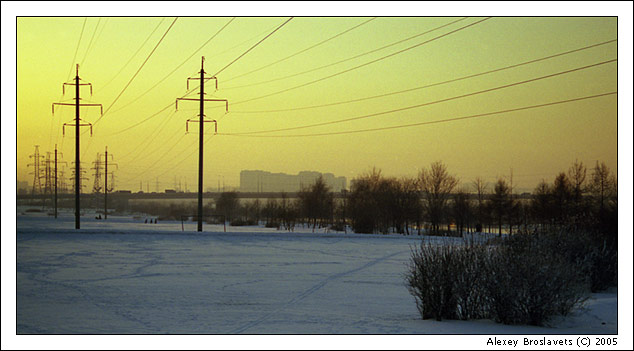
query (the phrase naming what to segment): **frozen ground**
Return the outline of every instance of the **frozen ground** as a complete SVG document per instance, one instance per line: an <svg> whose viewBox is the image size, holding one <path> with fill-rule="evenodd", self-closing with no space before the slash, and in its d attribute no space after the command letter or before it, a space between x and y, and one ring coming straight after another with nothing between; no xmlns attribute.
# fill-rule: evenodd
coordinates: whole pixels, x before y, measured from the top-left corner
<svg viewBox="0 0 634 351"><path fill-rule="evenodd" d="M441 321L421 320L412 297L404 284L404 275L412 246L417 245L421 239L415 236L312 233L308 230L292 233L252 227L228 227L225 234L222 226L205 225L203 234L198 233L194 222L185 223L183 232L180 222L143 223L145 218L110 216L107 221L94 219L93 214L82 217L82 229L75 231L72 213L64 213L56 220L42 213L17 212L17 334L452 334L617 334L617 291L593 295L585 307L564 318L556 319L550 327L510 326L487 321Z"/></svg>

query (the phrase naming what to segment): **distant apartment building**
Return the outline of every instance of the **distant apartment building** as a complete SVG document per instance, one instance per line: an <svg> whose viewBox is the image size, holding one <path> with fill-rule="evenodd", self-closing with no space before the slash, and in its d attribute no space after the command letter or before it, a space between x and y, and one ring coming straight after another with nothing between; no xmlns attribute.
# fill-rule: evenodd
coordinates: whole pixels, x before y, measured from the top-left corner
<svg viewBox="0 0 634 351"><path fill-rule="evenodd" d="M303 171L296 175L290 175L283 173L274 173L257 170L245 170L240 172L240 192L297 192L303 187L311 186L321 175L326 185L330 187L332 191L339 192L346 188L346 177L336 177L331 173L327 173L323 174L319 172Z"/></svg>

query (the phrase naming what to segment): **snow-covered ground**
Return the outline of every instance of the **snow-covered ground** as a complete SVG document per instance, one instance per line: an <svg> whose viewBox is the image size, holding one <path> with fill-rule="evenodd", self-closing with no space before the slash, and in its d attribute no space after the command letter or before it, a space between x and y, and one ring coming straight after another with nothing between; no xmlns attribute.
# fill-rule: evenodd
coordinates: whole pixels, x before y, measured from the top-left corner
<svg viewBox="0 0 634 351"><path fill-rule="evenodd" d="M17 213L17 334L454 334L617 334L617 290L592 295L584 307L563 318L557 318L547 327L502 325L489 320L467 321L444 321L422 320L403 280L412 248L422 240L416 236L328 233L299 229L292 233L259 227L227 227L226 234L222 225L205 225L203 233L196 232L196 223L187 221L182 229L180 221L145 224L145 218L109 216L108 220L96 220L93 215L82 216L81 230L75 230L73 213L62 213L57 220L43 213Z"/></svg>

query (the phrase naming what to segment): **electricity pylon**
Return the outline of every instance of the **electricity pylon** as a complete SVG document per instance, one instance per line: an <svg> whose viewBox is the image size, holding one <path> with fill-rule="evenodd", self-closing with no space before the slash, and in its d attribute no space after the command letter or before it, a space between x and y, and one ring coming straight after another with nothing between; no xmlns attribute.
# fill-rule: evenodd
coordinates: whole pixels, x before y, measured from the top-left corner
<svg viewBox="0 0 634 351"><path fill-rule="evenodd" d="M66 183L65 170L63 167L59 172L58 180L59 182L59 191L64 194L68 193L68 188Z"/></svg>
<svg viewBox="0 0 634 351"><path fill-rule="evenodd" d="M104 219L107 219L108 208L107 205L108 204L107 200L107 196L108 192L111 192L114 188L114 175L112 172L108 172L108 156L109 158L107 147L106 145L105 149L105 153L104 157L105 161L104 182L105 182L104 187ZM111 175L112 181L110 187L108 185L108 175ZM111 165L114 165L118 170L118 165L115 163L111 163ZM113 157L111 153L110 156L113 160Z"/></svg>
<svg viewBox="0 0 634 351"><path fill-rule="evenodd" d="M33 159L33 163L26 165L29 166L33 166L34 170L32 174L34 174L33 186L32 190L32 194L36 194L36 189L39 194L41 191L41 184L40 180L42 175L40 168L41 159L44 157L39 154L39 145L35 145L35 150L33 154L28 157Z"/></svg>
<svg viewBox="0 0 634 351"><path fill-rule="evenodd" d="M78 186L77 180L79 179L80 190L80 194L81 192L85 186L85 183L81 181L84 180L88 180L88 179L85 175L86 170L82 168L84 167L77 167L73 161L72 164L76 166L71 170L71 177L69 178L72 182L73 184L73 188L77 189L77 184ZM79 169L79 177L77 172Z"/></svg>
<svg viewBox="0 0 634 351"><path fill-rule="evenodd" d="M44 161L43 160L44 170L44 180L45 178L44 187L44 195L48 195L53 193L53 176L54 176L53 172L53 168L51 165L54 161L55 160L51 160L51 152L46 152L46 157Z"/></svg>
<svg viewBox="0 0 634 351"><path fill-rule="evenodd" d="M55 158L54 179L54 190L55 188L54 197L54 217L57 218L58 212L57 204L58 186L58 163L62 163L66 164L66 162L64 161L58 161L58 156L57 143L55 146ZM62 180L63 187L64 190L65 188L65 184ZM62 178L63 180L63 171L62 173ZM60 155L63 153L59 153Z"/></svg>
<svg viewBox="0 0 634 351"><path fill-rule="evenodd" d="M76 66L76 75L74 83L63 83L63 93L65 93L65 85L75 85L75 104L65 103L53 103L52 108L54 113L55 105L62 105L75 106L75 120L74 124L66 123L63 124L63 134L65 134L64 128L67 125L75 127L75 136L76 140L75 145L75 229L80 229L80 196L81 190L80 167L80 127L85 126L90 126L91 134L92 137L92 124L88 123L80 123L80 106L101 106L101 115L103 115L103 106L100 104L84 104L80 103L80 86L90 86L91 97L92 95L92 85L89 83L80 83L80 78L78 73L79 65L78 63Z"/></svg>
<svg viewBox="0 0 634 351"><path fill-rule="evenodd" d="M199 99L189 98L176 98L176 111L178 108L178 101L182 100L199 101L200 107L199 120L187 120L186 125L186 131L188 131L188 122L199 122L199 151L198 174L198 220L197 231L202 232L203 202L203 145L204 123L209 122L215 124L215 131L217 134L217 124L216 120L204 120L205 117L204 112L204 102L206 101L225 102L227 113L228 111L228 100L224 99L205 99L204 82L213 78L216 82L216 90L218 86L217 77L205 77L204 64L204 55L201 60L201 64L200 77L188 78L187 83L188 89L189 91L189 80L193 80L197 79L200 80L200 86Z"/></svg>
<svg viewBox="0 0 634 351"><path fill-rule="evenodd" d="M93 161L93 165L94 165L92 169L96 171L93 173L94 179L93 189L93 193L99 193L101 190L101 155L97 152L97 157L95 161Z"/></svg>

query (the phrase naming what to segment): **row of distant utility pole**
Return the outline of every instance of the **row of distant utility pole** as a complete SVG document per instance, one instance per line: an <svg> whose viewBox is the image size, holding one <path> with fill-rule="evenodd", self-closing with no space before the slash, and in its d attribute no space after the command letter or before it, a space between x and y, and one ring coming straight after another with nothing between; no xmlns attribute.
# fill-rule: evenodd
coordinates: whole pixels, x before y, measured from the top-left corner
<svg viewBox="0 0 634 351"><path fill-rule="evenodd" d="M53 114L56 105L75 106L75 118L74 123L63 123L63 134L66 126L75 127L75 163L74 181L75 195L75 229L80 229L80 201L81 185L80 150L80 127L90 127L92 137L92 124L87 122L83 124L80 115L80 107L94 107L99 106L103 116L103 106L99 104L80 103L80 86L89 86L91 95L92 95L92 85L89 83L80 83L79 70L79 66L77 63L76 68L76 75L73 83L63 83L63 94L67 84L75 87L75 103L53 103ZM204 107L205 101L216 102L224 102L226 111L228 113L228 100L224 99L206 99L205 96L204 84L206 80L214 79L216 83L216 90L218 87L218 82L216 77L205 77L204 64L204 57L202 57L201 64L200 77L187 78L187 89L189 92L189 80L200 80L199 99L182 97L176 99L176 109L178 109L178 100L184 100L199 101L200 107L199 120L188 119L186 122L186 132L188 132L190 122L195 122L199 123L199 149L198 172L198 223L197 230L202 232L203 204L203 153L204 123L214 123L215 127L214 131L217 133L217 120L205 120ZM107 199L108 187L107 182L108 174L108 153L106 146L105 159L105 216L107 219ZM57 148L56 146L55 157L55 218L57 218ZM36 146L35 163L39 164L39 153ZM98 160L94 169L99 169L101 160L98 155ZM99 171L97 170L95 176L96 185L99 182L98 177Z"/></svg>
<svg viewBox="0 0 634 351"><path fill-rule="evenodd" d="M49 194L53 194L53 188L57 187L58 164L66 164L66 161L58 161L58 155L62 156L60 151L58 154L57 145L55 145L54 160L51 159L51 152L46 152L46 157L40 154L39 149L39 145L35 145L35 150L33 154L28 157L33 159L33 163L29 163L27 167L33 167L33 172L28 174L34 174L32 186L32 194L40 193ZM61 182L60 188L64 191L66 187L64 180L63 171L61 171L62 175L60 178ZM44 185L42 185L42 180L44 180Z"/></svg>
<svg viewBox="0 0 634 351"><path fill-rule="evenodd" d="M59 167L68 163L60 160L62 153L58 151L56 144L54 152L46 152L46 158L40 154L39 145L35 145L35 152L28 157L33 159L33 163L29 163L27 167L33 167L33 180L31 194L41 194L53 196L54 217L57 218L58 211L57 200L58 193L67 193L66 181L64 169ZM105 160L101 160L104 155L97 153L97 160L93 162L94 178L93 193L100 193L103 189L104 195L104 211L107 219L107 196L108 192L112 192L114 187L114 173L108 170L108 165L118 167L116 163L109 162L108 153L106 146L105 155ZM80 180L88 180L85 176L86 170L80 167ZM72 175L69 179L74 183L76 178L74 169ZM105 183L102 187L102 175ZM80 184L82 190L85 184ZM110 185L108 185L108 180L110 176ZM51 154L55 157L51 160ZM42 179L44 183L42 186Z"/></svg>
<svg viewBox="0 0 634 351"><path fill-rule="evenodd" d="M27 165L34 168L33 175L34 173L33 188L32 193L41 192L42 187L41 182L42 177L45 180L44 193L47 194L54 192L54 215L57 219L57 212L58 176L58 164L67 163L63 161L58 161L58 154L57 145L55 145L54 160L49 159L51 152L47 152L46 160L44 160L44 156L40 155L39 150L39 146L35 144L35 151L33 155L28 156L33 159L33 163ZM65 189L65 182L63 182L64 177L62 176L62 189ZM44 167L44 169L39 168L41 163ZM54 167L51 167L51 163L53 163Z"/></svg>

